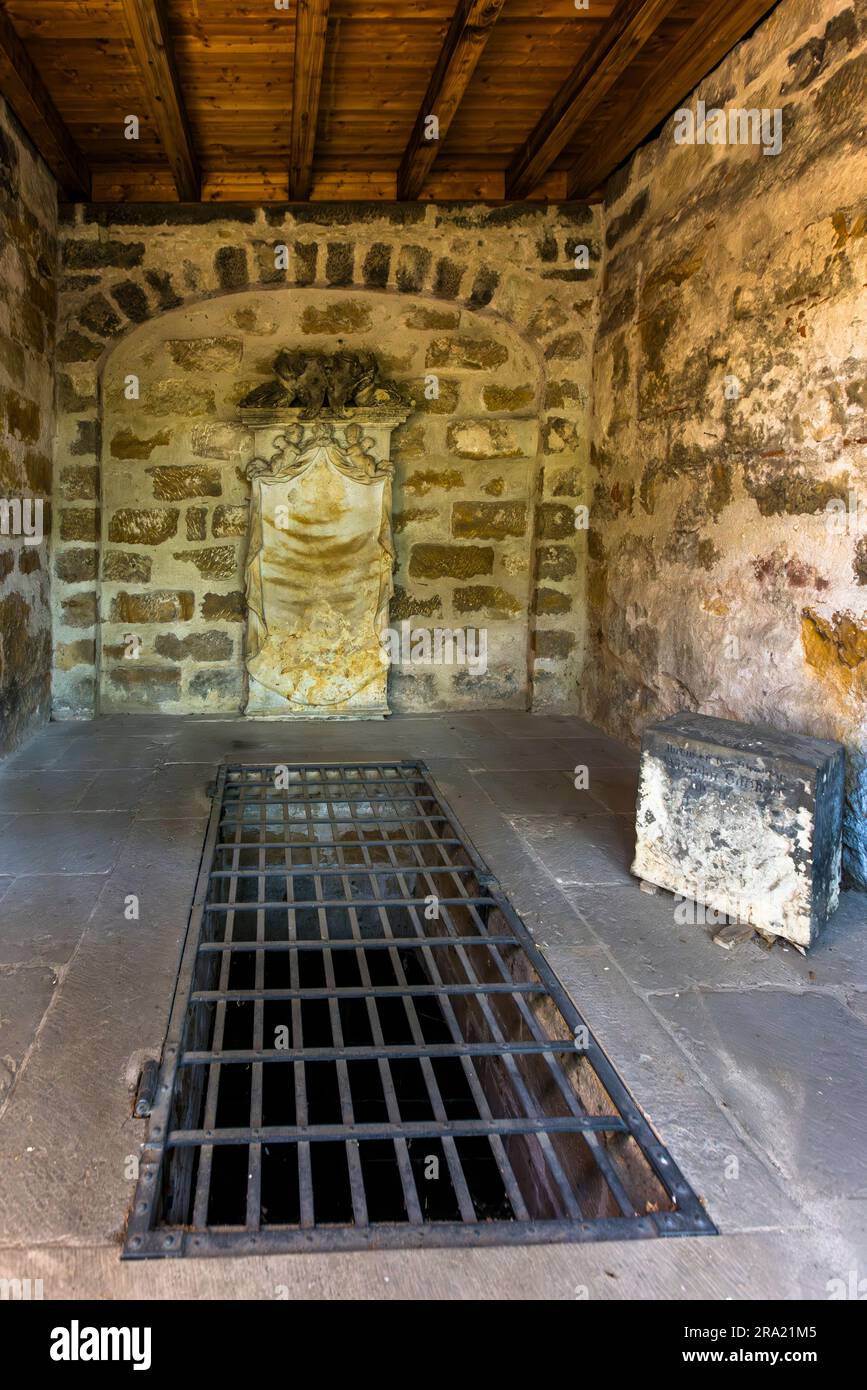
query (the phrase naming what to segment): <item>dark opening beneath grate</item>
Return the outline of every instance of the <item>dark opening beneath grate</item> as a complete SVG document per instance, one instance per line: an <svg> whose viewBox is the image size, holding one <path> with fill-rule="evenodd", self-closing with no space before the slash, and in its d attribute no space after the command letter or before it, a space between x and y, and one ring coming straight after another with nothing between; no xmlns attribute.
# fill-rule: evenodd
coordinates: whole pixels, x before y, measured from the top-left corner
<svg viewBox="0 0 867 1390"><path fill-rule="evenodd" d="M662 1146L420 762L381 764L225 765L220 771L124 1253L127 1257L421 1245L518 1243L714 1233L714 1226L666 1149Z"/></svg>

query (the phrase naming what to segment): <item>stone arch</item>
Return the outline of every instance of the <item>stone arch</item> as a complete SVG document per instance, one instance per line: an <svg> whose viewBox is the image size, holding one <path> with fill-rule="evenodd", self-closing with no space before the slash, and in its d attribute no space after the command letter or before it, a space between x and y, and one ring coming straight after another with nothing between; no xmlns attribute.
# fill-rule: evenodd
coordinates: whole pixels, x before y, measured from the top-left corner
<svg viewBox="0 0 867 1390"><path fill-rule="evenodd" d="M534 504L539 485L539 415L545 387L542 354L501 314L443 301L442 296L368 287L264 284L206 293L145 320L117 337L99 363L101 507L97 657L101 711L237 712L242 696L243 608L240 579L246 535L246 484L225 424L248 389L268 377L275 350L287 342L334 348L336 342L376 349L385 371L409 389L419 407L394 439L397 570L392 622L485 628L488 670L392 671L392 704L397 709L528 703L534 579ZM130 399L123 382L138 377L138 399ZM440 395L427 399L426 378L436 377Z"/></svg>
<svg viewBox="0 0 867 1390"><path fill-rule="evenodd" d="M435 312L472 313L484 334L493 323L517 338L532 358L539 441L528 511L530 609L523 655L523 679L517 686L476 685L472 694L489 704L527 702L538 708L574 701L583 655L585 532L575 530L575 504L589 498L589 385L597 267L601 258L596 213L587 208L486 208L317 204L303 209L160 206L77 211L62 227L63 261L71 272L62 285L55 473L60 506L55 509L53 594L56 650L64 656L53 672L55 717L86 717L96 710L100 525L100 463L110 460L110 444L101 444L102 386L107 365L149 323L233 294L322 291L422 302ZM568 261L578 227L591 246L592 271L556 268L559 246ZM290 269L276 271L272 251L277 240L291 248ZM464 588L495 589L482 577ZM448 703L462 703L466 692L452 691ZM488 421L496 413L483 409L475 414Z"/></svg>

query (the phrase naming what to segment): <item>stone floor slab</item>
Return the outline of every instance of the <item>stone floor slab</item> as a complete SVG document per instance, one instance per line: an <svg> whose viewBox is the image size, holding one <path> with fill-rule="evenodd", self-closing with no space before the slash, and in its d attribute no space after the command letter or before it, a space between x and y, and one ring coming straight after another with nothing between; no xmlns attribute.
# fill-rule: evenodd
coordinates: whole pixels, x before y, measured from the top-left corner
<svg viewBox="0 0 867 1390"><path fill-rule="evenodd" d="M27 876L10 881L10 887L0 901L0 965L39 963L59 968L68 961L80 939L106 881L106 876L101 874L48 874Z"/></svg>
<svg viewBox="0 0 867 1390"><path fill-rule="evenodd" d="M76 771L62 771L56 768L46 769L16 769L3 764L0 768L0 813L34 813L46 811L60 812L70 810L77 805L90 780L88 776Z"/></svg>
<svg viewBox="0 0 867 1390"><path fill-rule="evenodd" d="M629 870L634 849L634 825L632 818L609 813L583 817L511 816L510 820L517 832L525 838L531 849L544 863L560 887L573 887L627 884L634 882Z"/></svg>
<svg viewBox="0 0 867 1390"><path fill-rule="evenodd" d="M132 822L129 814L91 812L81 814L58 814L50 813L18 815L2 827L0 838L0 873L23 875L63 872L88 874L109 872Z"/></svg>
<svg viewBox="0 0 867 1390"><path fill-rule="evenodd" d="M867 1025L837 1000L820 994L794 995L784 991L766 989L744 991L689 990L681 994L656 996L653 1006L668 1020L681 1046L708 1080L738 1124L766 1152L795 1192L809 1197L862 1196L867 1192L867 1089L864 1084L864 1060L867 1055Z"/></svg>
<svg viewBox="0 0 867 1390"><path fill-rule="evenodd" d="M41 966L0 970L0 1116L24 1059L34 1042L37 1032L54 993L57 978L52 968Z"/></svg>
<svg viewBox="0 0 867 1390"><path fill-rule="evenodd" d="M94 774L76 807L78 812L115 810L136 811L146 791L153 779L155 773L149 769L125 769L99 772Z"/></svg>

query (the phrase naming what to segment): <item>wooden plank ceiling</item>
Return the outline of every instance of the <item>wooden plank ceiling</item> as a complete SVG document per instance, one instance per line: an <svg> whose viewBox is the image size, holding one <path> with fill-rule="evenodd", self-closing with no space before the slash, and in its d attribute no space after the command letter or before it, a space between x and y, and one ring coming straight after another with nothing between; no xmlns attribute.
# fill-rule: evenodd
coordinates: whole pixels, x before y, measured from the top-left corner
<svg viewBox="0 0 867 1390"><path fill-rule="evenodd" d="M0 89L55 173L65 199L103 201L278 201L316 199L569 199L599 197L608 176L773 5L773 0L730 0L720 7L703 0L592 0L582 9L575 0L0 0ZM127 138L128 116L139 117L138 139ZM430 139L432 115L438 121L438 138Z"/></svg>

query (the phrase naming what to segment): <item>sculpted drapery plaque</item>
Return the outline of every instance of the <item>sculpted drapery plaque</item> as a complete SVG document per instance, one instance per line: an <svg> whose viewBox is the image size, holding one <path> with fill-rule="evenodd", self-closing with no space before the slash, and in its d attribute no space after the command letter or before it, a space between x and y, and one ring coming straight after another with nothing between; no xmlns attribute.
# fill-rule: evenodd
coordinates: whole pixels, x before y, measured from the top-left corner
<svg viewBox="0 0 867 1390"><path fill-rule="evenodd" d="M387 715L387 673L381 635L387 623L394 557L391 527L392 466L389 459L391 430L408 417L410 407L394 385L380 381L372 353L338 353L331 355L283 351L275 361L276 379L250 393L241 403L241 415L253 434L255 455L245 469L251 484L250 530L246 564L248 696L244 712L261 717L369 718Z"/></svg>

